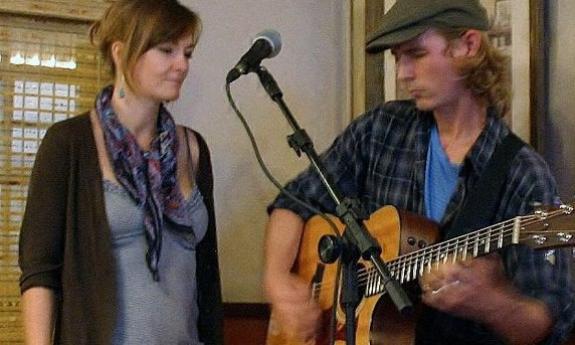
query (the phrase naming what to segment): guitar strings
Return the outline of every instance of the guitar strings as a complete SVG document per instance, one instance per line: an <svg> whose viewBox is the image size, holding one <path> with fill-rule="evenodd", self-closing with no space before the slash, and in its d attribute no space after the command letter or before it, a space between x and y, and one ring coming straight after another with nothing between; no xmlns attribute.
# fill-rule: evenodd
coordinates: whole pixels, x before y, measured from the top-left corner
<svg viewBox="0 0 575 345"><path fill-rule="evenodd" d="M444 242L438 243L414 252L403 255L387 263L392 276L399 274L397 268L403 266L413 261L417 262L417 257L424 255L428 255L449 249L460 237ZM367 285L367 282L372 276L379 280L379 276L374 267L362 268L358 270L358 284L361 286ZM476 239L484 233L493 232L493 226L471 234L460 236L463 237L475 237ZM327 282L317 284L315 288L320 291L324 288L330 288L334 281L325 281ZM411 281L411 275L408 275L407 280L400 282ZM377 284L381 289L381 283ZM512 221L507 221L507 223L512 223ZM500 223L495 225L500 226ZM468 244L470 241L468 238Z"/></svg>
<svg viewBox="0 0 575 345"><path fill-rule="evenodd" d="M449 252L455 249L453 261L456 261L458 256L457 250L461 241L465 245L461 253L467 255L470 245L479 252L479 245L490 246L493 241L491 237L492 233L497 233L496 237L498 250L503 242L514 230L516 218L522 219L521 226L527 226L540 222L541 218L535 215L527 215L510 219L493 225L466 235L459 236L444 242L437 243L413 252L405 254L395 259L388 262L388 266L391 272L391 276L396 279L400 273L398 268L409 266L409 271L407 275L404 272L401 283L408 282L416 278L422 273L421 268L426 264L430 269L432 260L424 261L419 261L418 259L425 256L432 257L434 253L440 259L447 260L449 255L439 256L439 252ZM384 290L379 275L374 267L364 268L358 269L358 284L361 286L367 286L371 278L377 279L375 291L380 292ZM332 287L335 280L316 283L313 288L314 293L319 293L323 290ZM547 217L551 218L564 213L564 209L548 212ZM412 266L417 267L419 262L420 271L416 269L411 270ZM486 237L489 239L483 239L479 237ZM434 262L439 263L439 259Z"/></svg>

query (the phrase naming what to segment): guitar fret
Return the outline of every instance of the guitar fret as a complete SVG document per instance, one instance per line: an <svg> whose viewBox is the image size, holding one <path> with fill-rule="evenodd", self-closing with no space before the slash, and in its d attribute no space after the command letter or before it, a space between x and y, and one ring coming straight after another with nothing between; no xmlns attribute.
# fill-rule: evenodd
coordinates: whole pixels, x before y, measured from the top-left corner
<svg viewBox="0 0 575 345"><path fill-rule="evenodd" d="M372 292L372 288L373 280L372 282L371 272L369 271L367 271L367 281L364 295L369 296Z"/></svg>
<svg viewBox="0 0 575 345"><path fill-rule="evenodd" d="M428 261L430 261L428 254L429 251L427 247L423 249L423 258L421 261L421 265L419 275L422 276L424 272L425 267Z"/></svg>
<svg viewBox="0 0 575 345"><path fill-rule="evenodd" d="M414 256L415 261L413 265L412 280L415 280L417 277L418 258L416 255L415 258Z"/></svg>
<svg viewBox="0 0 575 345"><path fill-rule="evenodd" d="M504 238L503 234L504 234L503 232L504 228L500 228L499 232L498 241L498 249L503 248L503 242Z"/></svg>
<svg viewBox="0 0 575 345"><path fill-rule="evenodd" d="M459 249L459 240L457 237L455 240L455 248L453 258L453 263L457 262L458 253Z"/></svg>
<svg viewBox="0 0 575 345"><path fill-rule="evenodd" d="M513 244L519 243L519 234L521 227L521 222L519 217L516 217L514 221L513 227L512 242Z"/></svg>
<svg viewBox="0 0 575 345"><path fill-rule="evenodd" d="M365 294L367 296L371 295L372 291L373 283L371 272L370 270L367 270L367 281L366 285Z"/></svg>
<svg viewBox="0 0 575 345"><path fill-rule="evenodd" d="M474 242L473 251L473 257L477 257L478 256L479 246L479 240L476 238Z"/></svg>
<svg viewBox="0 0 575 345"><path fill-rule="evenodd" d="M378 275L375 275L375 270L371 269L369 272L370 280L371 280L370 289L371 294L377 293L376 292L378 284L377 277L378 279Z"/></svg>
<svg viewBox="0 0 575 345"><path fill-rule="evenodd" d="M402 263L401 270L401 279L399 280L402 284L404 282L405 276L405 263Z"/></svg>

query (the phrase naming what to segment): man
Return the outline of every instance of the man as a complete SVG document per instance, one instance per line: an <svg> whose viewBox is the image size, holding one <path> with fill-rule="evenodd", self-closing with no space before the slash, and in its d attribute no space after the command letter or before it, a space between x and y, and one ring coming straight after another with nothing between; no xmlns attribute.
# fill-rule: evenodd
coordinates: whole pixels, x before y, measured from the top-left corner
<svg viewBox="0 0 575 345"><path fill-rule="evenodd" d="M410 95L413 101L391 102L375 108L353 122L322 156L323 163L344 195L358 198L370 214L386 204L430 217L440 224L444 236L477 184L496 148L500 147L509 130L501 118L508 111L509 97L507 63L504 57L491 46L485 32L488 28L487 13L477 0L398 0L383 19L383 26L368 43L367 52L374 53L390 48L396 60L398 78ZM425 274L420 280L423 301L427 307L417 326L416 344L530 344L542 342L555 345L566 337L574 318L573 291L569 273L570 261L565 250L536 251L523 247L508 247L498 253L459 263L443 264ZM310 293L309 284L291 273L305 222L313 214L281 194L270 207L265 254L264 289L285 334L306 340L314 338L320 312ZM494 213L489 217L493 223L531 212L534 203L553 204L558 201L555 183L547 166L540 156L526 145L511 160ZM334 213L335 206L314 171L309 169L286 186L289 191L307 200L325 212Z"/></svg>

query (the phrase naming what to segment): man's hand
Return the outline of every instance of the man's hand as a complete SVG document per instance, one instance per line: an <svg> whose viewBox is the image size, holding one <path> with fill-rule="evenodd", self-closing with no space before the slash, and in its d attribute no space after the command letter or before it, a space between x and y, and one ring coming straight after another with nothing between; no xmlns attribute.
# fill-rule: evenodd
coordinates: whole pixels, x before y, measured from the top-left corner
<svg viewBox="0 0 575 345"><path fill-rule="evenodd" d="M423 292L421 301L434 308L464 318L473 320L484 324L502 336L511 344L533 344L539 342L550 332L552 325L552 320L550 312L545 304L539 300L522 295L505 276L502 260L497 253L480 258L459 262L450 261L433 267L422 276L420 283Z"/></svg>
<svg viewBox="0 0 575 345"><path fill-rule="evenodd" d="M495 296L510 294L515 294L514 288L505 276L502 262L499 255L495 254L484 257L458 262L450 260L442 264L432 266L431 270L426 272L419 281L423 292L422 301L428 305L439 310L461 317L483 322L489 317L491 313L498 312L497 306L493 304Z"/></svg>
<svg viewBox="0 0 575 345"><path fill-rule="evenodd" d="M269 301L272 305L272 311L276 319L279 323L282 331L288 337L302 341L312 341L316 334L318 328L321 311L317 303L313 300L309 284L305 282L295 275L290 274L286 276L267 279L264 283L266 295Z"/></svg>

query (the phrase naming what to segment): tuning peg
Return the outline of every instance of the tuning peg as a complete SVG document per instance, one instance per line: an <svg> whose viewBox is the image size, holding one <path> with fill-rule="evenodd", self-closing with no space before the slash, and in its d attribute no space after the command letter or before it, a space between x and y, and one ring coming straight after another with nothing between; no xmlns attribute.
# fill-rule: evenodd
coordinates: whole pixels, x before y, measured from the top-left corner
<svg viewBox="0 0 575 345"><path fill-rule="evenodd" d="M560 232L556 234L558 241L561 242L566 243L570 242L573 237L573 235L569 233L561 232Z"/></svg>
<svg viewBox="0 0 575 345"><path fill-rule="evenodd" d="M547 240L547 237L542 235L532 235L532 239L536 244L540 246L544 244Z"/></svg>
<svg viewBox="0 0 575 345"><path fill-rule="evenodd" d="M560 207L560 209L564 211L565 214L571 214L574 210L573 206L565 204L562 204Z"/></svg>
<svg viewBox="0 0 575 345"><path fill-rule="evenodd" d="M534 201L530 203L530 205L534 210L534 215L535 215L542 219L546 218L548 214L547 210L544 207L542 203L537 201Z"/></svg>

